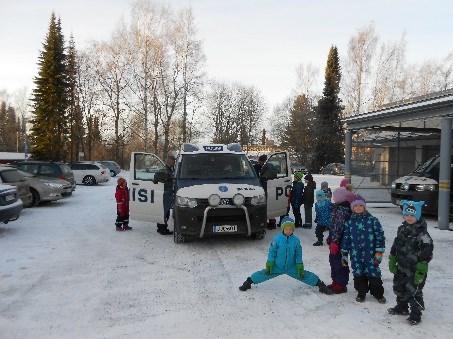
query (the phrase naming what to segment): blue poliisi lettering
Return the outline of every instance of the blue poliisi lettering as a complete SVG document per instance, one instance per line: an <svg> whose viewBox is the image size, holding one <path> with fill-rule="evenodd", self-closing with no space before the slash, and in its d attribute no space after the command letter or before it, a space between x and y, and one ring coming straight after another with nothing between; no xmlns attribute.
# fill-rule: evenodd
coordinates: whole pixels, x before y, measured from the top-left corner
<svg viewBox="0 0 453 339"><path fill-rule="evenodd" d="M147 202L148 199L147 194L147 189L139 189L138 192L138 201L141 202Z"/></svg>

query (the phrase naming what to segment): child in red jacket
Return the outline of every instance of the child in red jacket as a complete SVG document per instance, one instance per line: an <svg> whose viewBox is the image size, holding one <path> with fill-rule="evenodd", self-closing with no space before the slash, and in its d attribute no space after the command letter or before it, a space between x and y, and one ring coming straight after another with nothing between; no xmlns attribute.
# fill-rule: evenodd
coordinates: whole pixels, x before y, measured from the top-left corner
<svg viewBox="0 0 453 339"><path fill-rule="evenodd" d="M129 193L127 185L127 181L123 178L119 177L117 181L117 184L115 196L117 204L117 218L115 223L116 227L116 231L123 231L130 230L133 228L128 226L129 220Z"/></svg>

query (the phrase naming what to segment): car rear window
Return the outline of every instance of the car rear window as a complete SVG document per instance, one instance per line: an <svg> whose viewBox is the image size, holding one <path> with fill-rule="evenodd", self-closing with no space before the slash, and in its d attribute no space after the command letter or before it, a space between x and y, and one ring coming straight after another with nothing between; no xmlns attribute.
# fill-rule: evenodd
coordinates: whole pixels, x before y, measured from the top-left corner
<svg viewBox="0 0 453 339"><path fill-rule="evenodd" d="M97 170L100 168L96 165L92 164L87 164L86 167L87 170Z"/></svg>
<svg viewBox="0 0 453 339"><path fill-rule="evenodd" d="M60 165L60 167L64 175L67 175L72 173L72 171L70 167L66 165Z"/></svg>
<svg viewBox="0 0 453 339"><path fill-rule="evenodd" d="M18 165L18 168L23 171L34 174L37 174L38 172L39 165L37 164L29 164L23 163Z"/></svg>
<svg viewBox="0 0 453 339"><path fill-rule="evenodd" d="M58 176L59 174L56 169L55 166L48 164L42 164L40 168L40 175L47 176Z"/></svg>
<svg viewBox="0 0 453 339"><path fill-rule="evenodd" d="M24 180L24 178L16 169L13 169L9 170L1 171L0 174L1 177L3 182L8 183L18 182Z"/></svg>

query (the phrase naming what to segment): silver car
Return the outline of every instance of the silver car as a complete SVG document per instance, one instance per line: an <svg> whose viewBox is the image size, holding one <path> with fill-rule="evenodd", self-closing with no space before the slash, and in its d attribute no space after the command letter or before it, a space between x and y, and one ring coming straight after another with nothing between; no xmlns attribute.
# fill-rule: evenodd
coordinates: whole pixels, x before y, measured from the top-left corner
<svg viewBox="0 0 453 339"><path fill-rule="evenodd" d="M19 170L19 173L23 175L30 187L30 191L32 194L32 205L35 206L39 205L42 202L46 202L55 201L63 198L63 193L68 190L71 190L71 184L65 180L47 177L48 178L41 177L37 177L32 174L25 172Z"/></svg>
<svg viewBox="0 0 453 339"><path fill-rule="evenodd" d="M0 222L5 223L5 224L18 218L23 206L22 200L20 199L16 189L16 187L8 185L0 184Z"/></svg>

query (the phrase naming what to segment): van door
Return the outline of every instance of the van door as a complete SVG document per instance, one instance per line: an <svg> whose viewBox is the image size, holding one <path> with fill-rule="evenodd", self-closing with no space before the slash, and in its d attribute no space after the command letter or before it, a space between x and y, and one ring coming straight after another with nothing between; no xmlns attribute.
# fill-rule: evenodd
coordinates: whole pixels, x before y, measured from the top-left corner
<svg viewBox="0 0 453 339"><path fill-rule="evenodd" d="M163 204L164 184L159 182L155 184L153 181L156 173L165 169L165 165L160 158L153 154L140 152L134 152L131 154L130 171L130 184L129 188L130 208L130 218L135 220L159 223L164 223L164 208Z"/></svg>
<svg viewBox="0 0 453 339"><path fill-rule="evenodd" d="M267 181L267 217L272 218L279 217L287 213L288 199L291 186L291 180L289 156L288 152L280 152L271 155L265 165L267 167L266 172L270 169L273 174Z"/></svg>

